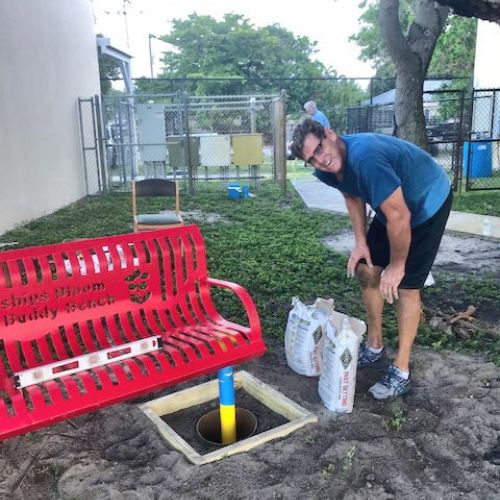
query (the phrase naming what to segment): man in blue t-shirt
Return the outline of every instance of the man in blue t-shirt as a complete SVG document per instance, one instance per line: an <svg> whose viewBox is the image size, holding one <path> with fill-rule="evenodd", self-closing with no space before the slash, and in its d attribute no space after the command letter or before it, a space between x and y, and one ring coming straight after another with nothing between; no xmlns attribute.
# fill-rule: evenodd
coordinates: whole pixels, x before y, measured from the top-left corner
<svg viewBox="0 0 500 500"><path fill-rule="evenodd" d="M318 110L315 101L309 101L304 104L304 109L309 116L314 120L320 123L323 127L327 128L331 128L330 123L328 119L324 113Z"/></svg>
<svg viewBox="0 0 500 500"><path fill-rule="evenodd" d="M341 136L310 118L295 127L291 152L315 168L315 175L323 182L342 191L355 235L355 244L347 264L348 276L357 276L361 285L368 326L367 340L360 345L358 367L375 366L385 360L382 333L382 315L385 300L391 304L397 299L399 347L395 358L383 378L368 390L378 400L389 399L406 393L410 388L410 355L420 322L421 302L420 291L435 259L451 207L452 193L448 176L442 167L428 154L413 144L394 137L369 133ZM376 212L367 230L366 203Z"/></svg>

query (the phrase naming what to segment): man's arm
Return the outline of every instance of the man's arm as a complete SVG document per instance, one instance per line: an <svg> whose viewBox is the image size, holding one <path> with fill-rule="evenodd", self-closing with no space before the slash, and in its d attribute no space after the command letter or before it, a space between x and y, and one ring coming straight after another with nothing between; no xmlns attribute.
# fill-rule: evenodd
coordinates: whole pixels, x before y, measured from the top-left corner
<svg viewBox="0 0 500 500"><path fill-rule="evenodd" d="M398 187L388 198L381 203L380 207L387 220L387 232L390 245L390 262L381 275L380 290L385 299L392 304L394 300L399 298L398 293L398 287L405 274L405 265L411 240L411 214L404 199L401 187Z"/></svg>
<svg viewBox="0 0 500 500"><path fill-rule="evenodd" d="M366 240L366 213L365 202L360 198L344 194L344 198L351 222L355 238L355 245L351 253L347 266L347 274L350 278L354 276L356 266L360 259L365 258L369 266L372 266L371 257Z"/></svg>

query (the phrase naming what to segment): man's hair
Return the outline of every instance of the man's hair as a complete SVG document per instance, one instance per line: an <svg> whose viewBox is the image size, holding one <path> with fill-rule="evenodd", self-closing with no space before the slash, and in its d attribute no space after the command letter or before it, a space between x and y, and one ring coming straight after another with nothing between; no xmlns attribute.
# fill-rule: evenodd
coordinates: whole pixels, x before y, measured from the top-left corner
<svg viewBox="0 0 500 500"><path fill-rule="evenodd" d="M322 124L310 118L306 118L305 120L296 126L293 132L291 147L290 149L292 154L297 158L301 158L305 160L302 155L302 151L304 146L304 139L308 134L312 134L321 140L325 137L325 133L324 128Z"/></svg>
<svg viewBox="0 0 500 500"><path fill-rule="evenodd" d="M316 101L309 100L311 101L307 101L304 105L304 110L307 112L313 112L313 113L317 110L317 106L315 102Z"/></svg>

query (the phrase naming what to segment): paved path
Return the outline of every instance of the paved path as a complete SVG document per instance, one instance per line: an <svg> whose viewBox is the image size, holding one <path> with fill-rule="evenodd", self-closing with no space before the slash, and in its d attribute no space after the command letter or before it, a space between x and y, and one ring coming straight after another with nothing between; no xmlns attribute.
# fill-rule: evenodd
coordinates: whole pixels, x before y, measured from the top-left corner
<svg viewBox="0 0 500 500"><path fill-rule="evenodd" d="M315 178L300 179L292 180L292 184L305 203L310 208L317 209L346 214L347 212L343 197L339 191L324 184ZM486 236L500 239L500 217L488 216L459 212L455 211L451 211L446 228L447 230L465 233L475 235Z"/></svg>

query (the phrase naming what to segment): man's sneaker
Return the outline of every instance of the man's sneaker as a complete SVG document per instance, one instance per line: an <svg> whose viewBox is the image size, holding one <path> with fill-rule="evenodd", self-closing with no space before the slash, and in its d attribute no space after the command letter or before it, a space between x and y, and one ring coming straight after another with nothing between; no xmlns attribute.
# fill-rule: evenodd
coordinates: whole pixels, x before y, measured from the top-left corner
<svg viewBox="0 0 500 500"><path fill-rule="evenodd" d="M382 379L370 388L368 392L372 394L375 399L380 400L384 400L391 399L409 392L411 384L410 378L406 379L400 375L399 369L395 365L390 365L387 372Z"/></svg>
<svg viewBox="0 0 500 500"><path fill-rule="evenodd" d="M378 353L372 352L364 340L359 347L358 355L358 359L357 366L360 367L378 366L382 364L382 362L386 361L386 353L384 348Z"/></svg>

